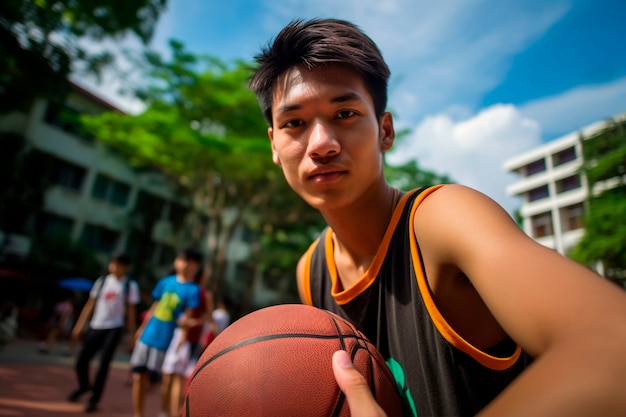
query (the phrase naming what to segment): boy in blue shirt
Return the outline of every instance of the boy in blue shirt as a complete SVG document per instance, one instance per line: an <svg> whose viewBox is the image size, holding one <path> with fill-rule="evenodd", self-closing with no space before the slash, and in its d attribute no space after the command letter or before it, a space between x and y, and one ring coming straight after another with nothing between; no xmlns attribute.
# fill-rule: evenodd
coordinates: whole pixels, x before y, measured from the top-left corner
<svg viewBox="0 0 626 417"><path fill-rule="evenodd" d="M190 314L192 309L197 308L199 297L199 287L194 281L194 277L202 263L202 255L196 250L189 247L179 252L174 262L175 274L164 277L157 284L152 293L154 301L144 321L137 332L138 339L131 357L131 364L133 376L133 407L135 417L143 416L145 394L150 378L160 373L164 357L177 326L177 320L183 313Z"/></svg>

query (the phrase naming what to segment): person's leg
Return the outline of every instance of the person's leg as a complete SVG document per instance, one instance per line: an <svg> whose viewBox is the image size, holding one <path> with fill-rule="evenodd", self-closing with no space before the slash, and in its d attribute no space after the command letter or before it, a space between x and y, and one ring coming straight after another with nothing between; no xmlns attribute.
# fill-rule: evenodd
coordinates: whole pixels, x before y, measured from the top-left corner
<svg viewBox="0 0 626 417"><path fill-rule="evenodd" d="M178 342L178 346L175 352L175 357L173 364L174 371L171 378L170 395L170 406L169 415L176 417L180 416L180 410L182 403L181 399L183 386L184 386L184 376L190 361L191 351L191 344L186 340L182 345Z"/></svg>
<svg viewBox="0 0 626 417"><path fill-rule="evenodd" d="M55 325L50 331L48 335L47 339L45 343L45 351L47 352L51 352L53 347L54 347L57 337L58 331L58 329Z"/></svg>
<svg viewBox="0 0 626 417"><path fill-rule="evenodd" d="M170 391L170 405L169 417L176 417L180 416L180 411L182 404L182 390L184 382L184 377L179 374L171 374Z"/></svg>
<svg viewBox="0 0 626 417"><path fill-rule="evenodd" d="M133 409L134 417L143 417L144 403L146 389L148 382L148 377L147 373L133 372L132 377L133 377L132 394Z"/></svg>
<svg viewBox="0 0 626 417"><path fill-rule="evenodd" d="M111 329L103 330L102 351L100 361L99 369L95 379L92 391L92 395L87 406L88 411L94 411L100 399L105 386L111 361L116 351L122 332L122 328L115 329Z"/></svg>
<svg viewBox="0 0 626 417"><path fill-rule="evenodd" d="M169 415L170 410L171 388L172 378L172 374L168 373L164 373L162 376L161 387L161 409L162 413L161 414L166 416Z"/></svg>
<svg viewBox="0 0 626 417"><path fill-rule="evenodd" d="M178 354L180 341L183 334L181 329L177 328L174 333L172 339L163 359L161 367L163 378L161 388L161 405L162 415L166 416L170 416L170 411L175 405L170 402L173 397L172 386L172 382L175 376L177 363L179 359Z"/></svg>
<svg viewBox="0 0 626 417"><path fill-rule="evenodd" d="M131 365L133 382L132 389L132 397L134 417L143 417L144 403L147 389L149 382L148 376L154 366L153 365L154 359L150 352L152 349L140 341L136 342L130 361Z"/></svg>
<svg viewBox="0 0 626 417"><path fill-rule="evenodd" d="M96 355L102 343L102 334L100 330L89 329L85 335L84 341L75 364L75 369L79 386L76 390L71 393L68 397L68 401L78 401L81 395L89 391L91 387L89 380L89 367L91 359Z"/></svg>

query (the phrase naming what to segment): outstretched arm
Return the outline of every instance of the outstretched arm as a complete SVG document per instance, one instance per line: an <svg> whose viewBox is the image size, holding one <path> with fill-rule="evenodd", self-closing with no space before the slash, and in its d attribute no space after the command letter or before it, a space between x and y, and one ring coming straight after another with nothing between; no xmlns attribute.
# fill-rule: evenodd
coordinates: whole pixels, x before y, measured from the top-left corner
<svg viewBox="0 0 626 417"><path fill-rule="evenodd" d="M456 330L467 339L486 340L486 336L497 335L498 329L507 334L535 359L532 365L480 413L485 416L587 416L591 415L622 416L626 414L626 355L626 292L588 269L535 242L521 231L506 212L490 199L477 191L458 185L449 185L438 190L426 198L417 210L415 221L415 233L420 244L431 291L440 310ZM453 297L460 294L450 277L459 272L467 277L483 305L467 303L467 297ZM477 312L487 312L479 328L463 319ZM491 334L484 334L485 326L491 326Z"/></svg>

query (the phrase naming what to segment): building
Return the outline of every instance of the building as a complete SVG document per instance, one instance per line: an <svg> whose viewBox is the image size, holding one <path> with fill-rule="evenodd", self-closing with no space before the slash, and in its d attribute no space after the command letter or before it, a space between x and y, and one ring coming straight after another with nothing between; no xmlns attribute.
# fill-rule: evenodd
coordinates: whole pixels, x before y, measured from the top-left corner
<svg viewBox="0 0 626 417"><path fill-rule="evenodd" d="M94 252L104 267L111 252L124 249L137 259L145 259L144 265L152 267L149 274L135 277L148 295L156 279L170 270L177 250L185 243L185 229L181 225L190 209L190 205L161 173L134 169L111 148L81 132L73 120L81 114L98 114L104 111L121 111L103 99L76 84L72 84L72 90L63 103L37 99L28 112L15 112L0 116L0 132L25 137L24 152L40 154L48 167L47 171L42 170L37 176L48 176L48 184L43 192L43 204L31 217L27 230L19 234L10 234L0 229L0 282L10 276L26 285L26 276L7 270L3 257L26 257L33 244L40 240L65 234L72 241ZM241 286L248 282L246 278L250 273L245 269L251 242L246 230L242 226L236 230L227 250L225 279L240 293L245 291ZM252 304L264 306L274 303L279 293L254 285ZM22 304L41 304L36 299ZM211 220L205 216L205 225L208 229ZM47 277L36 277L35 281L40 282ZM50 286L54 285L54 279L48 279Z"/></svg>
<svg viewBox="0 0 626 417"><path fill-rule="evenodd" d="M525 233L540 243L565 255L579 242L584 233L583 222L583 211L588 192L588 184L580 169L583 163L582 138L592 137L607 127L607 122L600 121L583 128L505 161L504 167L507 171L519 175L519 180L507 187L507 194L521 197L522 201L520 212Z"/></svg>

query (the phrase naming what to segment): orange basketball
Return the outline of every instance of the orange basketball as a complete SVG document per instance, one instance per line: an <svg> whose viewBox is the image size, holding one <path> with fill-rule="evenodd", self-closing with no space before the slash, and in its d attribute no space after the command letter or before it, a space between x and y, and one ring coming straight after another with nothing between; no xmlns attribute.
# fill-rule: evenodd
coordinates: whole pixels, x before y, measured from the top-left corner
<svg viewBox="0 0 626 417"><path fill-rule="evenodd" d="M351 323L337 315L328 311L304 305L288 304L265 308L246 315L229 326L206 348L196 366L190 380L181 416L190 417L263 417L304 416L309 417L350 416L348 405L334 378L331 361L333 352L342 349L350 353L355 366L369 382L373 395L389 416L401 416L402 412L399 394L393 377L380 353Z"/></svg>

